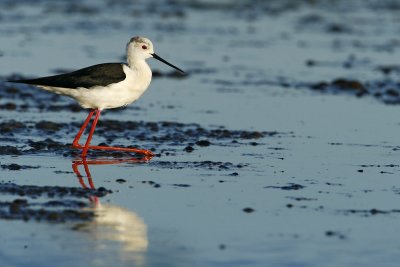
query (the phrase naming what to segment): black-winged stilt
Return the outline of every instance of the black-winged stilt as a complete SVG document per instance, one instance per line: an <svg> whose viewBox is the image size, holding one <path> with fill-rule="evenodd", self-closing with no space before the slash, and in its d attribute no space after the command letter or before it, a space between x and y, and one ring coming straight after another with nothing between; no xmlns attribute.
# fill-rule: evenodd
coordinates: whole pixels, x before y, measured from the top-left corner
<svg viewBox="0 0 400 267"><path fill-rule="evenodd" d="M73 141L72 146L78 149L82 149L81 157L86 157L88 149L107 150L114 150L130 152L141 154L147 157L152 157L154 154L149 150L142 149L104 146L89 146L102 110L107 109L125 106L137 100L145 91L148 87L151 81L152 75L151 69L145 60L152 57L174 68L183 73L181 69L169 63L154 53L153 44L149 39L137 36L132 38L127 45L127 64L121 63L107 63L95 65L72 72L58 75L26 80L16 80L11 82L29 84L35 85L43 89L51 92L68 96L76 100L83 108L92 109ZM84 145L79 144L80 138L90 121L94 114L95 116L88 137Z"/></svg>

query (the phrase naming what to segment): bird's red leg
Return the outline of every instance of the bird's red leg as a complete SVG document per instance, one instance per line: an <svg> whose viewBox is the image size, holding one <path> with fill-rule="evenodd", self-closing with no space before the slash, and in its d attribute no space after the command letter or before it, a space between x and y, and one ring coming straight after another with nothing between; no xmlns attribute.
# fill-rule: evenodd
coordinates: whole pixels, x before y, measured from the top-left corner
<svg viewBox="0 0 400 267"><path fill-rule="evenodd" d="M79 171L78 167L80 166L78 165L84 165L84 169L90 186L90 189L95 189L95 188L91 174L86 159L84 159L80 161L74 161L72 165L72 168L74 172L78 178L79 182L84 189L89 189L86 185L83 180L83 177ZM91 196L89 196L89 200L97 206L101 205L100 204L99 198L97 196L93 195Z"/></svg>
<svg viewBox="0 0 400 267"><path fill-rule="evenodd" d="M82 148L82 147L79 143L79 141L83 133L90 121L95 111L96 110L92 110L88 115L85 121L73 141L72 146L76 148Z"/></svg>
<svg viewBox="0 0 400 267"><path fill-rule="evenodd" d="M79 181L79 182L84 189L87 189L87 187L83 180L83 177L79 171L78 167L79 165L79 163L77 162L73 162L72 167L73 170L77 177Z"/></svg>
<svg viewBox="0 0 400 267"><path fill-rule="evenodd" d="M81 156L86 158L87 152L89 149L100 150L108 150L117 151L130 152L138 154L144 155L147 160L150 160L154 155L153 151L143 149L131 148L116 147L106 146L90 146L90 142L94 133L97 123L99 119L101 110L97 109L92 111L91 111L80 130L75 138L73 143L73 147L83 149ZM90 132L86 142L84 146L80 145L78 142L84 130L87 126L90 120L94 113L95 111L96 113L94 120L93 120Z"/></svg>
<svg viewBox="0 0 400 267"><path fill-rule="evenodd" d="M91 189L95 189L95 188L91 174L89 169L88 164L85 159L83 162L84 168L88 181L89 184Z"/></svg>
<svg viewBox="0 0 400 267"><path fill-rule="evenodd" d="M83 159L83 163L85 172L91 189L95 189L95 188L91 174L86 159ZM89 197L89 200L97 206L101 205L100 204L99 198L96 196L94 195Z"/></svg>
<svg viewBox="0 0 400 267"><path fill-rule="evenodd" d="M88 149L89 149L89 145L96 127L98 120L100 116L101 110L97 109L96 110L96 114L94 120L93 120L89 135L87 139L81 155L82 157L86 157Z"/></svg>

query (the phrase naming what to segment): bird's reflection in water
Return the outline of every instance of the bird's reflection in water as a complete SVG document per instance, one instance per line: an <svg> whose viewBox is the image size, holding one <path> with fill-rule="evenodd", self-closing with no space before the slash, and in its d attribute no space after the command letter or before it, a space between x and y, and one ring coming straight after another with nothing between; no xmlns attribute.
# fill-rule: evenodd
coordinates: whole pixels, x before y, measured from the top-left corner
<svg viewBox="0 0 400 267"><path fill-rule="evenodd" d="M94 220L77 225L74 229L87 233L97 243L96 249L102 250L106 251L111 243L106 241L117 242L121 244L121 250L120 259L126 262L132 262L134 266L143 266L147 263L145 257L148 246L147 227L143 219L133 212L117 206L108 204L101 204L98 197L92 195L89 199L93 205L95 214ZM77 177L79 182L83 188L96 189L89 169L89 165L98 165L128 163L139 163L149 161L145 158L139 159L135 158L119 159L99 159L87 160L86 158L72 161L72 168ZM82 164L86 176L83 176L79 169ZM85 184L85 177L87 181Z"/></svg>

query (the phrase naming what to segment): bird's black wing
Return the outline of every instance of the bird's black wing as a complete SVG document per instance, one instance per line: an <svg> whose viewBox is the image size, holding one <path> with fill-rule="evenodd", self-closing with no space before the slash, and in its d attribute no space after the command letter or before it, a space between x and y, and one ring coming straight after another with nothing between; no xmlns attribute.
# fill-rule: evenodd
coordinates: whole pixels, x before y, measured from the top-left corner
<svg viewBox="0 0 400 267"><path fill-rule="evenodd" d="M117 83L124 80L126 76L123 70L123 63L105 63L84 68L73 72L57 75L38 78L34 79L20 80L9 81L9 82L30 84L34 85L45 86L59 87L75 89L81 87L86 88L90 88L96 86L106 86L113 83Z"/></svg>

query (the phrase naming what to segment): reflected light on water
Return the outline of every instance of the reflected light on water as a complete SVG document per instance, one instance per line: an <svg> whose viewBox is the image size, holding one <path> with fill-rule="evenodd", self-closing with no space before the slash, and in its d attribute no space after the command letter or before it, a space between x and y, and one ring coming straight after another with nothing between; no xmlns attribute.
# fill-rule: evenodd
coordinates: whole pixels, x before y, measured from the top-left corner
<svg viewBox="0 0 400 267"><path fill-rule="evenodd" d="M90 200L93 205L93 209L96 215L93 221L82 223L73 228L87 234L97 242L96 249L106 251L108 246L114 245L111 243L116 243L121 245L120 256L123 261L129 262L133 262L135 266L144 266L146 263L146 254L148 247L147 227L143 219L132 211L114 205L106 204L101 204L98 197L92 196ZM147 160L132 158L127 159L97 159L91 160L81 159L72 161L72 168L77 177L79 182L83 188L91 189L95 189L93 178L89 169L89 165L119 164L128 162L135 163L145 162ZM79 165L83 165L87 180L87 185L85 182L84 176L79 172Z"/></svg>

